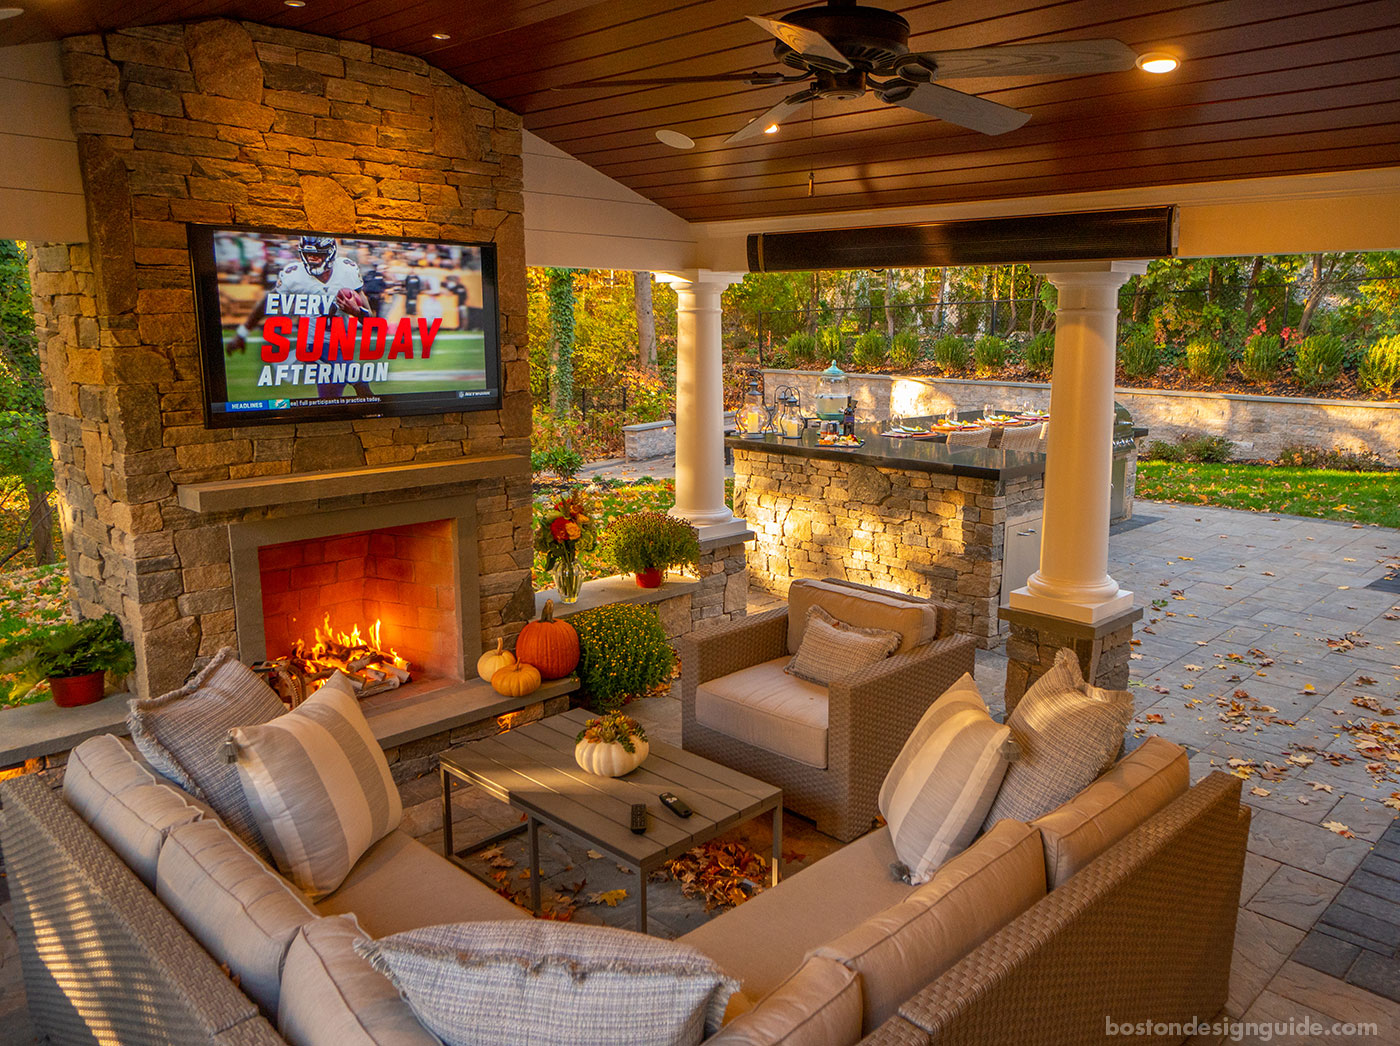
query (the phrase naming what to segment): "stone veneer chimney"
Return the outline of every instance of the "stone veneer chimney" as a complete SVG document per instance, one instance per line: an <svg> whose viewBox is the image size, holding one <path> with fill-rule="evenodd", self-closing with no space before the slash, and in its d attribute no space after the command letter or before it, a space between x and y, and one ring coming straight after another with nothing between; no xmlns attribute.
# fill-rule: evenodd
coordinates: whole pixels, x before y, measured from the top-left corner
<svg viewBox="0 0 1400 1046"><path fill-rule="evenodd" d="M150 695L178 685L198 661L237 641L230 569L230 526L272 518L467 494L476 504L481 642L513 632L532 611L528 388L520 119L416 58L359 44L223 19L68 38L62 46L87 200L89 245L35 245L31 265L64 530L76 607L84 616L115 612L138 650L134 691ZM304 227L321 231L495 242L498 246L503 403L500 411L214 430L203 427L190 267L184 222ZM197 511L183 506L178 491L205 482L484 458L493 462L469 480L287 503Z"/></svg>

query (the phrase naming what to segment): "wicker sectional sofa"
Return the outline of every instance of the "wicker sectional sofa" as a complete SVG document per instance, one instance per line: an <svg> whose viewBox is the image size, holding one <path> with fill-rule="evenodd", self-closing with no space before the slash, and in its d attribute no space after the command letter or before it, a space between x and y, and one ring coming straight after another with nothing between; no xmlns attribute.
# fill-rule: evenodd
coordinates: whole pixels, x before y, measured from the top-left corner
<svg viewBox="0 0 1400 1046"><path fill-rule="evenodd" d="M881 828L683 938L742 981L744 1013L707 1041L717 1046L966 1043L1070 1043L1102 1041L1104 1021L1186 1021L1213 1017L1225 1001L1248 822L1236 778L1214 773L1189 789L1184 751L1152 738L1073 801L1029 826L1003 820L921 888L893 882L886 867L893 847ZM58 792L30 776L0 783L0 830L31 1014L35 1025L51 1042L281 1044L276 1007L261 1006L227 972L239 958L204 947L174 913L191 907L167 906ZM459 919L528 918L466 873L397 831L366 854L343 888L316 906L312 919L352 910L371 936ZM410 1014L400 1013L397 1036L363 1036L354 1042L403 1045L421 1042ZM404 1006L381 987L365 1011ZM290 950L277 969L284 990L294 975ZM157 842L162 856L182 829Z"/></svg>

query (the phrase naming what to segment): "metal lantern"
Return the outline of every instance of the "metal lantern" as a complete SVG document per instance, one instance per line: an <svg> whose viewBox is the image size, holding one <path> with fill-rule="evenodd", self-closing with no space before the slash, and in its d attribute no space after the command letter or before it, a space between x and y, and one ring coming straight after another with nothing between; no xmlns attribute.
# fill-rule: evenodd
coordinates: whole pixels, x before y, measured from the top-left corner
<svg viewBox="0 0 1400 1046"><path fill-rule="evenodd" d="M841 421L850 400L850 385L846 374L833 362L820 376L816 398L816 413L821 420Z"/></svg>
<svg viewBox="0 0 1400 1046"><path fill-rule="evenodd" d="M735 424L738 432L743 438L758 439L763 437L763 429L768 418L759 384L755 379L749 383L742 405L736 414Z"/></svg>
<svg viewBox="0 0 1400 1046"><path fill-rule="evenodd" d="M779 409L777 420L778 434L785 439L797 439L801 437L805 424L800 408L799 392L791 386L779 386L777 390L777 401Z"/></svg>

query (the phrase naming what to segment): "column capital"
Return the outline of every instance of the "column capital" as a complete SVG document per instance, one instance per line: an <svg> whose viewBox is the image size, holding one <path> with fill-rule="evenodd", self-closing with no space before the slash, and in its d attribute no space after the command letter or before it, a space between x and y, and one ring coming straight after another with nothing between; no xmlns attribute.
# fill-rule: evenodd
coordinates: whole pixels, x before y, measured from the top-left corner
<svg viewBox="0 0 1400 1046"><path fill-rule="evenodd" d="M747 273L735 271L719 271L704 269L686 269L664 272L658 272L654 274L656 281L666 283L680 290L683 285L706 285L716 287L720 290L743 280Z"/></svg>
<svg viewBox="0 0 1400 1046"><path fill-rule="evenodd" d="M1064 283L1100 284L1114 282L1120 285L1132 276L1145 274L1149 263L1145 260L1102 260L1098 261L1072 261L1035 263L1029 266L1031 273L1045 276L1057 285Z"/></svg>

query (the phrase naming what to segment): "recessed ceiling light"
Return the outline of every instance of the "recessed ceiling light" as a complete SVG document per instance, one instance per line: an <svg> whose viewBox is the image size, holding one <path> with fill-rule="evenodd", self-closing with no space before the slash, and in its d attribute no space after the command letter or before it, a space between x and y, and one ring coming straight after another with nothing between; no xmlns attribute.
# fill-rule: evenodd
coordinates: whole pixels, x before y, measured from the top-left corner
<svg viewBox="0 0 1400 1046"><path fill-rule="evenodd" d="M1164 74L1176 70L1180 64L1179 60L1172 55L1161 52L1149 52L1138 56L1135 64L1143 71L1155 74Z"/></svg>
<svg viewBox="0 0 1400 1046"><path fill-rule="evenodd" d="M24 13L24 9L16 7L0 7L0 20L4 20L16 17Z"/></svg>
<svg viewBox="0 0 1400 1046"><path fill-rule="evenodd" d="M695 144L694 140L679 132L668 129L659 129L655 133L656 138L662 143L674 149L687 150L693 148Z"/></svg>
<svg viewBox="0 0 1400 1046"><path fill-rule="evenodd" d="M432 39L443 41L451 39L451 34L444 32L435 32L431 34Z"/></svg>
<svg viewBox="0 0 1400 1046"><path fill-rule="evenodd" d="M764 129L764 133L769 135L778 133L779 125L775 122Z"/></svg>

